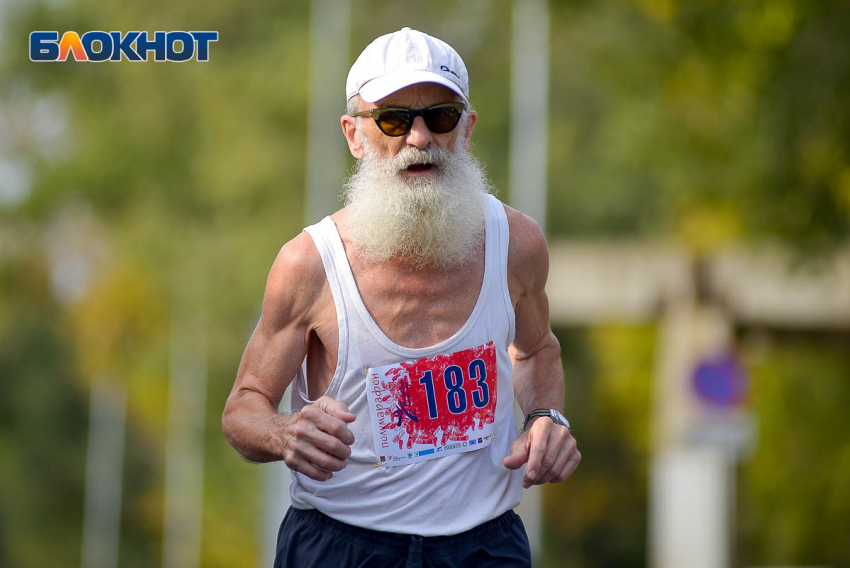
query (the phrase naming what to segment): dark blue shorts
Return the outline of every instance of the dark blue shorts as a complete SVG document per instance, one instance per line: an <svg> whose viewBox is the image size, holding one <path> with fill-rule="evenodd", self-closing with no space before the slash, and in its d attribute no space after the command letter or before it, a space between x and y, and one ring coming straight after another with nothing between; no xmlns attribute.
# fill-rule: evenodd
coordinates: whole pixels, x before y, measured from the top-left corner
<svg viewBox="0 0 850 568"><path fill-rule="evenodd" d="M531 567L531 558L528 538L520 517L512 509L492 520L457 535L429 537L376 531L353 526L334 520L316 510L301 510L290 507L279 530L274 568L355 567L441 568L458 567Z"/></svg>

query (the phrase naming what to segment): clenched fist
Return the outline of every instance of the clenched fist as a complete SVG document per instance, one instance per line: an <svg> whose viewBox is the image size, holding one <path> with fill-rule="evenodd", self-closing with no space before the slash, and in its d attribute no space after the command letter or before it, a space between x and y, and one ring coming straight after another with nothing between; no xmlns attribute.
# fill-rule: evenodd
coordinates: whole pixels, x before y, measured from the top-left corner
<svg viewBox="0 0 850 568"><path fill-rule="evenodd" d="M351 454L350 445L354 443L354 435L346 425L355 421L355 415L349 411L346 405L329 397L322 396L314 403L306 406L297 413L289 416L285 423L283 435L283 451L285 464L292 470L297 471L317 481L326 481L332 477L333 472L342 470L346 465L346 460Z"/></svg>

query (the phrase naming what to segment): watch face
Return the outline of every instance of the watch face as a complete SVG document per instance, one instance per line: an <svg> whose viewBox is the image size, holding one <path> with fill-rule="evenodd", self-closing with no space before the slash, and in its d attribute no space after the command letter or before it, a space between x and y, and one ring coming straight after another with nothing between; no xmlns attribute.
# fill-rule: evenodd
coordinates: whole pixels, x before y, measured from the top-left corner
<svg viewBox="0 0 850 568"><path fill-rule="evenodd" d="M559 411L553 409L549 412L551 412L551 416L552 420L561 425L567 427L565 428L570 429L570 425L568 421Z"/></svg>

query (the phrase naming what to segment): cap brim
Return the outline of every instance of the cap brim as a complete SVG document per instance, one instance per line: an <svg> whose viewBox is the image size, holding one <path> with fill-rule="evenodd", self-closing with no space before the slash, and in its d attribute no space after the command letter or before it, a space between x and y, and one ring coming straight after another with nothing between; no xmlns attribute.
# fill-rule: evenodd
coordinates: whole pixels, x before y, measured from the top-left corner
<svg viewBox="0 0 850 568"><path fill-rule="evenodd" d="M366 102L373 103L411 85L422 83L436 83L444 86L461 96L464 102L468 103L467 97L463 93L458 85L446 78L430 71L409 71L374 78L360 88L359 95Z"/></svg>

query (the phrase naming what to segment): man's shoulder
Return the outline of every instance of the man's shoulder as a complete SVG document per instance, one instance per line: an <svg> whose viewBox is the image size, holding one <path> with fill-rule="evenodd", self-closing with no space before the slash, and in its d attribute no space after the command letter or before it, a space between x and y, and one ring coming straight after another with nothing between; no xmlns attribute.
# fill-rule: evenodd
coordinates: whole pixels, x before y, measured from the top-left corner
<svg viewBox="0 0 850 568"><path fill-rule="evenodd" d="M320 273L323 274L323 266L320 254L309 233L303 231L281 247L273 264L270 274L282 279L294 277L299 278L311 278Z"/></svg>
<svg viewBox="0 0 850 568"><path fill-rule="evenodd" d="M291 316L297 313L306 313L327 286L322 259L310 235L303 231L283 245L279 251L270 270L267 281L264 303L264 309L280 310Z"/></svg>
<svg viewBox="0 0 850 568"><path fill-rule="evenodd" d="M502 204L505 210L509 227L510 236L509 257L513 256L515 261L521 262L531 256L532 261L539 260L540 255L546 255L547 249L546 241L540 225L531 217L505 204Z"/></svg>
<svg viewBox="0 0 850 568"><path fill-rule="evenodd" d="M508 271L510 276L520 281L524 288L542 288L545 284L548 274L548 252L545 237L539 224L531 217L503 203L506 214L510 235L508 257Z"/></svg>

